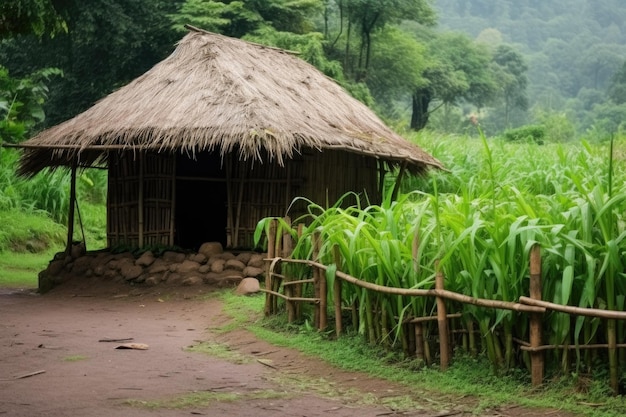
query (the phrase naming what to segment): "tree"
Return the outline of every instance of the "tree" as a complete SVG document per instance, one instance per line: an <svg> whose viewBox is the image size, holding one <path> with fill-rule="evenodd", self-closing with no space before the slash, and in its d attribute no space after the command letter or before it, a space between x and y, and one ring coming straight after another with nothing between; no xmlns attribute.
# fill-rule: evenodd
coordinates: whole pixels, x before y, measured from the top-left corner
<svg viewBox="0 0 626 417"><path fill-rule="evenodd" d="M337 19L333 31L325 29L330 49L337 48L329 53L341 56L345 73L350 75L356 82L362 82L366 80L371 61L373 34L389 25L399 24L404 21L414 21L424 25L433 26L437 16L427 0L337 0L333 3L327 1L325 14L327 21L330 15ZM344 47L340 49L339 44L340 39L343 43ZM355 42L357 47L353 48Z"/></svg>
<svg viewBox="0 0 626 417"><path fill-rule="evenodd" d="M0 65L0 142L18 143L25 139L26 135L39 123L43 122L45 116L43 105L48 96L48 89L46 84L50 77L62 74L58 69L47 69L39 71L21 79L10 77L7 69Z"/></svg>
<svg viewBox="0 0 626 417"><path fill-rule="evenodd" d="M504 126L509 129L511 111L516 108L522 110L527 110L528 106L528 98L526 92L528 81L526 75L528 68L521 54L517 53L510 45L500 45L495 49L493 60L493 69L500 93L499 97L504 104Z"/></svg>
<svg viewBox="0 0 626 417"><path fill-rule="evenodd" d="M12 75L23 77L42 68L53 67L61 69L65 77L51 80L49 98L45 107L47 118L45 124L52 125L67 119L86 109L102 97L146 71L173 50L177 35L171 29L167 14L174 11L178 3L165 0L91 0L87 2L67 0L63 13L68 33L57 33L55 37L20 36L5 40L0 46L0 62L5 62Z"/></svg>
<svg viewBox="0 0 626 417"><path fill-rule="evenodd" d="M619 105L626 103L626 60L620 69L612 76L610 84L607 93L612 102Z"/></svg>
<svg viewBox="0 0 626 417"><path fill-rule="evenodd" d="M412 94L412 106L411 129L418 130L424 128L432 111L431 104L435 101L439 101L443 105L453 105L466 102L481 108L490 102L494 96L496 86L488 65L492 58L486 46L473 42L467 35L449 33L436 36L429 43L429 55L432 59L424 71L423 76L428 82L417 88Z"/></svg>
<svg viewBox="0 0 626 417"><path fill-rule="evenodd" d="M386 116L398 118L397 109L397 103L401 102L406 103L411 96L411 92L423 85L427 82L423 75L426 64L425 47L407 34L401 31L396 27L389 27L377 32L373 38L374 44L372 50L371 63L366 83L376 101L379 112Z"/></svg>
<svg viewBox="0 0 626 417"><path fill-rule="evenodd" d="M53 35L67 31L67 27L62 14L66 8L69 0L6 0L0 3L0 39L20 35L33 34L40 37L46 34Z"/></svg>
<svg viewBox="0 0 626 417"><path fill-rule="evenodd" d="M228 36L240 38L248 34L252 34L268 26L280 31L302 34L312 31L314 26L311 17L322 11L323 7L321 0L303 0L299 1L275 0L254 0L226 1L222 2L210 0L185 0L178 12L169 15L178 31L184 31L183 24L190 24L206 30L224 34Z"/></svg>

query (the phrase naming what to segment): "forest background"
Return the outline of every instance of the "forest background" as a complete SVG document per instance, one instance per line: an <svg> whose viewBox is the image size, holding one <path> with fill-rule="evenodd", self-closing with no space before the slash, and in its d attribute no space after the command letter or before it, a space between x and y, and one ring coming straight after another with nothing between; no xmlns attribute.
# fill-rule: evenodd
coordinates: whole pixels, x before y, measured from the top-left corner
<svg viewBox="0 0 626 417"><path fill-rule="evenodd" d="M400 131L428 129L449 133L464 133L477 121L488 135L497 135L509 129L525 125L537 126L553 141L566 141L582 137L601 137L618 130L626 115L626 8L617 0L598 2L587 0L434 0L300 0L232 1L92 0L84 2L68 0L16 0L0 5L0 136L4 142L18 142L46 127L52 126L87 109L97 100L135 78L172 52L176 42L186 33L183 24L300 52L300 56L343 85L347 90L374 109L388 124Z"/></svg>

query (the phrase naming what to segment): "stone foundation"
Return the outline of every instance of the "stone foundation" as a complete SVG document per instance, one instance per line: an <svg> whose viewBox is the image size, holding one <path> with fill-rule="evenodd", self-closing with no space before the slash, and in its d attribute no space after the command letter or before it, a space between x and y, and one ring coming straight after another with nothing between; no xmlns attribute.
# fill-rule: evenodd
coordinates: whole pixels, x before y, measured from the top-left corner
<svg viewBox="0 0 626 417"><path fill-rule="evenodd" d="M167 250L157 257L152 252L148 251L136 256L129 252L115 253L106 251L86 252L74 246L71 255L67 256L63 253L58 253L46 269L39 274L39 292L44 292L71 279L83 277L90 278L98 277L105 281L124 283L135 285L155 286L160 284L187 286L200 285L209 285L220 288L237 286L244 278L253 278L259 280L264 273L264 259L267 255L254 252L224 252L219 243L210 242L204 244L198 252L186 253Z"/></svg>

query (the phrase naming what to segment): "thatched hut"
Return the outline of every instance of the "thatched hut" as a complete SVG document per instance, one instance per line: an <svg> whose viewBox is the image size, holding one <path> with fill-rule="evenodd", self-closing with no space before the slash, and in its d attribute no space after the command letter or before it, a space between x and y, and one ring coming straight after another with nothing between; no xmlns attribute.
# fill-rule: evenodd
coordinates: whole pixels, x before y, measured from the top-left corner
<svg viewBox="0 0 626 417"><path fill-rule="evenodd" d="M294 197L305 197L320 204L333 203L347 192L365 193L372 204L381 200L381 179L387 170L402 167L417 172L442 165L438 161L388 128L373 112L316 69L290 52L190 28L190 32L179 42L174 52L143 75L104 98L86 111L67 121L46 130L21 145L24 149L19 171L24 175L33 175L45 168L72 167L74 173L77 168L100 165L108 168L107 236L110 247L121 244L133 246L170 245L193 248L206 241L218 241L228 248L251 247L253 231L259 220L268 216L284 216Z"/></svg>

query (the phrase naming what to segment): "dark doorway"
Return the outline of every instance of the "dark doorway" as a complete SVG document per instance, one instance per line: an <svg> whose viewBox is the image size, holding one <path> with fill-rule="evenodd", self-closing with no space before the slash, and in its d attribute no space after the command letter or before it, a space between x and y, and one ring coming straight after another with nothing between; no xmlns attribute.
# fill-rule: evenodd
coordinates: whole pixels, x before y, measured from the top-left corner
<svg viewBox="0 0 626 417"><path fill-rule="evenodd" d="M204 242L220 242L225 248L226 242L227 208L227 196L225 171L219 154L209 153L196 154L194 160L186 155L178 155L177 160L176 207L176 223L175 244L183 248L197 250Z"/></svg>

